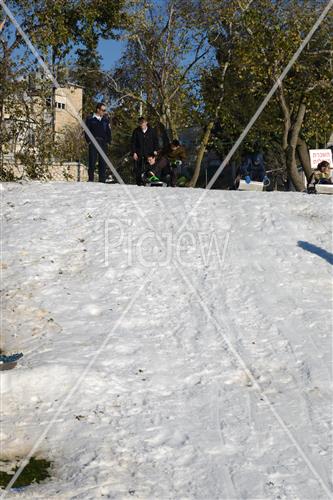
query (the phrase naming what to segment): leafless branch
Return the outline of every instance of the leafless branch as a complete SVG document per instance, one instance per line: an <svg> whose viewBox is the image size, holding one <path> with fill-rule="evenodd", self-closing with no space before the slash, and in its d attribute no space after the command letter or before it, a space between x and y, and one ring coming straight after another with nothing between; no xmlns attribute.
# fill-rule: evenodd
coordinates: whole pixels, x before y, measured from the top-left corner
<svg viewBox="0 0 333 500"><path fill-rule="evenodd" d="M5 16L5 18L3 20L0 24L0 34L3 29L7 20L7 16Z"/></svg>
<svg viewBox="0 0 333 500"><path fill-rule="evenodd" d="M155 67L153 60L148 56L147 51L145 48L139 35L137 34L135 37L139 45L142 52L142 54L144 54L152 72L152 73L156 78L158 80L161 82L161 77Z"/></svg>
<svg viewBox="0 0 333 500"><path fill-rule="evenodd" d="M164 56L163 65L161 73L161 81L162 85L166 83L168 78L167 66L168 60L168 53L170 46L171 28L172 20L174 12L174 5L172 2L170 9L168 20L166 26L162 31L161 37L167 29L167 36L165 44Z"/></svg>
<svg viewBox="0 0 333 500"><path fill-rule="evenodd" d="M331 88L332 86L332 81L324 80L319 80L319 81L310 86L305 90L305 94L307 94L311 92L317 88Z"/></svg>

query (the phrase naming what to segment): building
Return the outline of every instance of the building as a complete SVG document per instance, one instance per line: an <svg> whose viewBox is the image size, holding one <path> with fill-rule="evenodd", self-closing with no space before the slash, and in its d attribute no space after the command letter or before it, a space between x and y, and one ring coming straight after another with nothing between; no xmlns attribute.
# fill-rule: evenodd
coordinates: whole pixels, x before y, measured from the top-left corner
<svg viewBox="0 0 333 500"><path fill-rule="evenodd" d="M82 120L83 92L83 88L75 84L69 84L66 86L55 89L55 118L54 129L56 134L62 133L66 127L76 126L77 122L77 114Z"/></svg>
<svg viewBox="0 0 333 500"><path fill-rule="evenodd" d="M4 126L10 137L10 141L1 146L1 165L7 170L11 170L15 177L21 177L25 167L21 163L20 159L22 152L36 154L42 141L41 132L45 131L50 137L53 129L55 139L64 132L66 128L75 127L78 122L78 117L82 119L83 95L83 88L73 83L69 83L54 90L54 95L52 99L52 89L50 83L50 92L47 92L48 81L46 85L43 75L38 74L29 76L29 90L21 96L22 103L17 102L12 113L8 105L4 110ZM41 97L41 88L44 84L44 93L47 97ZM58 161L56 169L59 173L59 165ZM64 178L68 178L67 168ZM84 173L79 176L84 179ZM62 175L56 175L61 179ZM53 166L50 165L50 172ZM74 171L76 172L76 165Z"/></svg>

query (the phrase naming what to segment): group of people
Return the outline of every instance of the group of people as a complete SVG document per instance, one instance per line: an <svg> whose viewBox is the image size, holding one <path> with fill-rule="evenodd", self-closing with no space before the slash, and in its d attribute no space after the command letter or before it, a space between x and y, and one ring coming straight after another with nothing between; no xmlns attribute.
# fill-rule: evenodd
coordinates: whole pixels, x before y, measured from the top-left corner
<svg viewBox="0 0 333 500"><path fill-rule="evenodd" d="M177 139L161 148L155 129L151 127L145 117L139 117L138 125L133 132L131 140L131 153L133 161L133 171L137 186L144 185L162 180L168 185L173 187L177 186L177 176L183 163L186 159L186 150ZM106 164L105 160L108 145L111 141L111 129L109 119L106 113L106 107L104 103L98 103L93 114L86 119L86 127L90 133L85 134L89 149L88 181L93 182L97 158L99 166L99 182L106 182ZM248 155L243 163L236 173L233 189L238 189L241 178L248 183L255 181L262 182L265 186L269 185L269 178L267 177L262 153L254 153ZM314 171L308 182L307 188L309 193L315 192L315 184L332 184L332 179L330 165L327 161L322 161ZM91 134L96 140L104 154L98 151L91 139Z"/></svg>
<svg viewBox="0 0 333 500"><path fill-rule="evenodd" d="M178 167L186 160L186 153L185 149L178 140L174 140L163 148L159 150L159 145L158 138L154 129L150 127L145 117L140 117L138 123L138 127L133 131L131 143L131 152L134 163L134 172L137 185L144 185L149 182L155 182L162 179L170 186L176 187Z"/></svg>
<svg viewBox="0 0 333 500"><path fill-rule="evenodd" d="M186 160L187 155L185 149L177 139L161 148L155 129L151 127L145 117L139 117L138 125L133 132L131 140L131 154L133 161L133 172L137 186L163 181L168 185L173 187L177 186L177 177L181 170L181 166ZM106 155L108 145L111 141L111 131L109 119L106 114L106 107L104 103L98 103L94 113L86 119L86 126ZM269 180L266 174L262 153L254 153L246 157L244 162L236 174L234 189L238 189L240 178L245 179L246 182L257 181L268 184ZM89 146L88 179L91 183L94 179L95 166L98 158L99 176L99 182L106 182L106 165L105 158L99 153L88 134L86 132L85 136Z"/></svg>
<svg viewBox="0 0 333 500"><path fill-rule="evenodd" d="M159 143L157 135L154 129L150 127L145 117L140 117L138 121L138 125L133 132L131 142L131 153L133 160L133 172L138 186L157 181L164 180L168 186L176 187L177 177L180 165L186 160L186 153L185 149L178 140L174 140L161 149ZM106 155L107 145L111 143L111 129L109 119L106 114L106 107L104 103L98 103L94 113L86 119L86 125L87 128L98 143ZM106 182L106 164L105 159L101 153L97 150L90 136L86 130L85 137L88 144L89 152L88 181L93 182L96 163L98 158L99 182Z"/></svg>

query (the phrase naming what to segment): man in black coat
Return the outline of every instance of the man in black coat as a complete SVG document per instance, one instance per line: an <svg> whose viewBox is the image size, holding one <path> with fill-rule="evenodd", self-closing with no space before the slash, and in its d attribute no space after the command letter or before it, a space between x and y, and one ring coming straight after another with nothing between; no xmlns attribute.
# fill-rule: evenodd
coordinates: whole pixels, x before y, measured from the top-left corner
<svg viewBox="0 0 333 500"><path fill-rule="evenodd" d="M88 128L104 152L107 155L107 146L111 141L111 130L109 120L106 115L106 107L104 103L97 103L95 113L87 118L86 123ZM84 135L89 146L89 163L88 172L89 182L94 182L94 174L96 162L98 157L99 181L105 183L106 179L106 165L104 160L87 134Z"/></svg>
<svg viewBox="0 0 333 500"><path fill-rule="evenodd" d="M142 185L142 174L146 169L146 164L148 156L154 155L156 156L159 148L157 135L154 130L154 129L149 126L147 121L144 117L140 117L138 122L139 126L133 131L131 145L131 150L134 162L134 169L137 185Z"/></svg>

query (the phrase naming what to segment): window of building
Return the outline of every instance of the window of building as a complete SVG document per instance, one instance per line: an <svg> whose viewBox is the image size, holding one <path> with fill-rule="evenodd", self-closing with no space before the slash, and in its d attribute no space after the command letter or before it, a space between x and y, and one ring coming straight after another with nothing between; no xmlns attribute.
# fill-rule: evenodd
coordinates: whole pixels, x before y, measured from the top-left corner
<svg viewBox="0 0 333 500"><path fill-rule="evenodd" d="M60 102L56 101L55 106L58 110L59 109L65 110L66 106L65 102Z"/></svg>

